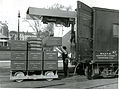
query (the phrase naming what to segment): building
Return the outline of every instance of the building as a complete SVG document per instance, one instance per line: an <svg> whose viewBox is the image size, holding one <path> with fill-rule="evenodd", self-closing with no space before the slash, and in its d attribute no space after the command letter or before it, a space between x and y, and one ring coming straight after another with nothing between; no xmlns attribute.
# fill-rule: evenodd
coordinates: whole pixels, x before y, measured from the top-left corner
<svg viewBox="0 0 120 89"><path fill-rule="evenodd" d="M36 37L36 35L32 32L19 32L20 40L27 40L28 37ZM10 40L17 40L18 38L18 32L16 31L10 31Z"/></svg>
<svg viewBox="0 0 120 89"><path fill-rule="evenodd" d="M35 34L32 32L25 32L24 36L24 40L27 40L28 37L37 37L36 34ZM20 39L22 37L21 35Z"/></svg>
<svg viewBox="0 0 120 89"><path fill-rule="evenodd" d="M0 20L0 33L5 36L8 37L9 37L9 32L8 28L7 23L2 23Z"/></svg>
<svg viewBox="0 0 120 89"><path fill-rule="evenodd" d="M10 36L10 40L17 40L17 31L10 31L9 36Z"/></svg>

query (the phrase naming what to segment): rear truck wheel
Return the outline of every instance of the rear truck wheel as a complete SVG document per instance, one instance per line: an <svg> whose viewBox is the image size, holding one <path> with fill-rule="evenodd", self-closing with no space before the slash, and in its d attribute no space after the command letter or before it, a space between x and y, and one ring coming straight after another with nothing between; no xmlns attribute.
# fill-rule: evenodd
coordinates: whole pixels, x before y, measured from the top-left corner
<svg viewBox="0 0 120 89"><path fill-rule="evenodd" d="M36 75L32 75L34 76L33 80L37 80Z"/></svg>
<svg viewBox="0 0 120 89"><path fill-rule="evenodd" d="M104 69L103 70L101 74L103 78L107 78L107 74L108 70L106 68Z"/></svg>
<svg viewBox="0 0 120 89"><path fill-rule="evenodd" d="M102 72L101 71L101 75L103 78L114 77L115 77L115 74L112 69L104 68Z"/></svg>
<svg viewBox="0 0 120 89"><path fill-rule="evenodd" d="M51 71L47 71L45 74L45 76L51 77L45 80L49 81L52 81L53 80L52 76L54 76L54 73Z"/></svg>
<svg viewBox="0 0 120 89"><path fill-rule="evenodd" d="M20 78L24 77L24 73L22 72L17 72L13 75L16 77ZM18 82L22 82L24 80L22 79L17 79L14 81Z"/></svg>

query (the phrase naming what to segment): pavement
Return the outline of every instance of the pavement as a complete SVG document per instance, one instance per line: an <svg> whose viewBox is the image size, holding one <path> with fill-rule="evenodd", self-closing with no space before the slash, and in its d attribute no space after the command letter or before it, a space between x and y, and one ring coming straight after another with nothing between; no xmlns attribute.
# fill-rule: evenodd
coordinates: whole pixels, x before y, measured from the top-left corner
<svg viewBox="0 0 120 89"><path fill-rule="evenodd" d="M118 89L118 79L116 78L112 78L114 79L97 79L84 81L80 82L82 81L78 82L78 81L71 83L67 83L64 85L55 86L52 88L60 88L58 87L63 88L73 88L86 89L98 89L96 88L100 89L104 88L102 89Z"/></svg>
<svg viewBox="0 0 120 89"><path fill-rule="evenodd" d="M48 81L44 79L43 81L42 79L36 80L24 80L23 82L19 83L12 81L9 79L9 74L10 76L9 71L11 70L7 67L0 67L0 88L68 88L66 89L72 88L87 89L118 89L118 78L111 78L105 79L101 78L97 79L89 80L84 76L79 76L81 75L72 76L71 74L71 76L67 78L63 78L63 74L59 74L59 79L56 79L52 81Z"/></svg>

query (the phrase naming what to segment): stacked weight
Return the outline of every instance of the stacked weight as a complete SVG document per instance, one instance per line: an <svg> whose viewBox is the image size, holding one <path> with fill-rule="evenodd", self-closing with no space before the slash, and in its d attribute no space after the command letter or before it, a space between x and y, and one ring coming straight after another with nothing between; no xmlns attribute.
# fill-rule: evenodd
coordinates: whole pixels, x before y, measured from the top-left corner
<svg viewBox="0 0 120 89"><path fill-rule="evenodd" d="M44 51L44 65L43 70L52 71L59 69L58 68L58 57L56 56L58 56L57 52L53 51Z"/></svg>
<svg viewBox="0 0 120 89"><path fill-rule="evenodd" d="M61 46L62 44L62 37L45 37L42 42L44 43L42 44L46 47L48 47Z"/></svg>
<svg viewBox="0 0 120 89"><path fill-rule="evenodd" d="M0 61L2 60L6 61L4 60L10 60L11 56L10 47L8 46L1 46L0 49Z"/></svg>
<svg viewBox="0 0 120 89"><path fill-rule="evenodd" d="M47 37L43 39L43 44L44 48L43 46L44 54L44 60L43 64L44 62L43 70L48 71L57 71L58 69L58 54L55 50L54 52L54 47L61 46L62 44L62 38L60 37Z"/></svg>
<svg viewBox="0 0 120 89"><path fill-rule="evenodd" d="M43 53L42 50L42 40L39 38L29 38L28 41L28 71L41 71L42 69L42 57Z"/></svg>
<svg viewBox="0 0 120 89"><path fill-rule="evenodd" d="M42 39L38 38L28 38L27 41L10 41L11 51L11 66L10 79L13 80L17 80L15 81L20 82L25 79L46 79L50 81L51 80L55 78L58 78L57 72L58 68L58 53L54 51L53 52L53 47L51 46L43 47ZM44 51L43 49L44 47Z"/></svg>
<svg viewBox="0 0 120 89"><path fill-rule="evenodd" d="M26 71L26 66L27 62L26 64L27 56L27 42L25 41L10 41L11 53L11 71L16 71L14 72L19 71Z"/></svg>

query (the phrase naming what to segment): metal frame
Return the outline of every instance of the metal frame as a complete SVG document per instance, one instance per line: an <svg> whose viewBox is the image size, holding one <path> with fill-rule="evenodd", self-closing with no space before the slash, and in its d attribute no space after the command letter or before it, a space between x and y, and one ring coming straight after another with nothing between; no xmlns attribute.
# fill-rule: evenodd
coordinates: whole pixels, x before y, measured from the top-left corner
<svg viewBox="0 0 120 89"><path fill-rule="evenodd" d="M28 75L28 71L27 74L24 76L20 76L22 77L13 76L12 74L12 70L10 73L10 80L14 80L23 79L21 80L28 79L54 79L58 78L57 70L54 76L49 76L43 75L43 71L42 70L40 75L33 75L35 74L31 75Z"/></svg>

